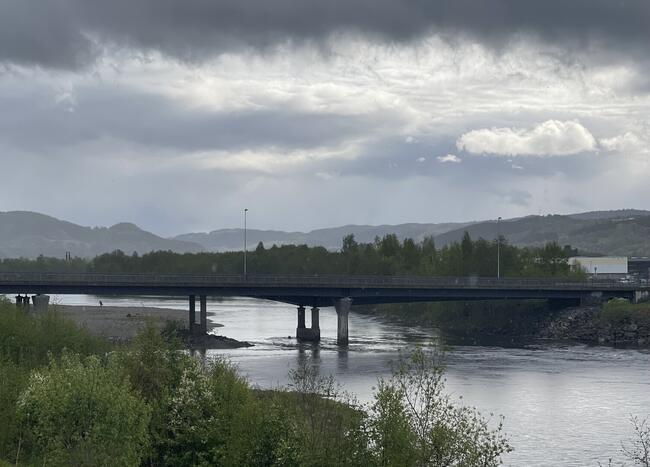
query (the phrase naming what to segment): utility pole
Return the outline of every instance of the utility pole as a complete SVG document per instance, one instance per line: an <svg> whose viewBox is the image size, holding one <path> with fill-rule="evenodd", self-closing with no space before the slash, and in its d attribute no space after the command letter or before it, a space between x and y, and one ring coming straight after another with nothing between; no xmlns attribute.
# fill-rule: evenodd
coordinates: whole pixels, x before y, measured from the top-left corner
<svg viewBox="0 0 650 467"><path fill-rule="evenodd" d="M247 213L248 209L246 207L244 210L244 257L243 272L244 278L246 281L247 275Z"/></svg>
<svg viewBox="0 0 650 467"><path fill-rule="evenodd" d="M497 277L499 280L500 276L500 222L502 218L498 216L497 223Z"/></svg>

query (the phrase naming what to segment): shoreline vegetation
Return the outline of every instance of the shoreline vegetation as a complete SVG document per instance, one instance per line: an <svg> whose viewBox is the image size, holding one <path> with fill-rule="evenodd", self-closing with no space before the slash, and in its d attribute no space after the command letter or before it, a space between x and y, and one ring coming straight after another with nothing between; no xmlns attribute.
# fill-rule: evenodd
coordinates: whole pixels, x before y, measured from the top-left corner
<svg viewBox="0 0 650 467"><path fill-rule="evenodd" d="M592 345L605 345L617 347L650 348L650 302L635 304L623 299L614 299L599 305L581 306L556 309L543 300L516 301L512 300L464 302L393 304L355 307L355 312L374 315L387 322L429 328L434 327L443 332L446 341L477 345L489 343L507 346L514 345L526 345L546 340L577 342Z"/></svg>
<svg viewBox="0 0 650 467"><path fill-rule="evenodd" d="M442 357L435 348L420 348L403 357L391 377L379 380L372 403L360 404L330 377L320 375L310 361L290 372L289 387L263 391L253 389L232 364L221 358L201 359L182 350L178 340L164 335L150 320L129 343L119 343L96 337L56 311L30 315L4 299L0 303L0 443L0 465L163 466L209 465L220 466L367 466L406 465L495 466L501 464L501 456L512 449L504 432L503 420L494 422L446 393Z"/></svg>

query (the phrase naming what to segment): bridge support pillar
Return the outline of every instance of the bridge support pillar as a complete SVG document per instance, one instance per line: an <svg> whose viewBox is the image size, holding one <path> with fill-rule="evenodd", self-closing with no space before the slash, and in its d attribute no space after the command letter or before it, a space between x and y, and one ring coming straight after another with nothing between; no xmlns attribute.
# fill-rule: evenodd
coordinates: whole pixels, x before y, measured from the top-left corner
<svg viewBox="0 0 650 467"><path fill-rule="evenodd" d="M207 298L205 295L201 295L200 298L200 334L207 334Z"/></svg>
<svg viewBox="0 0 650 467"><path fill-rule="evenodd" d="M352 302L352 298L342 298L334 301L334 305L337 313L337 343L340 345L347 345L349 341L348 320Z"/></svg>
<svg viewBox="0 0 650 467"><path fill-rule="evenodd" d="M298 307L297 312L297 336L302 332L300 331L306 328L305 321L305 307L301 305L301 306Z"/></svg>
<svg viewBox="0 0 650 467"><path fill-rule="evenodd" d="M644 291L636 291L634 292L633 303L639 303L647 301L650 299L650 295L648 291L646 290L642 290Z"/></svg>
<svg viewBox="0 0 650 467"><path fill-rule="evenodd" d="M297 339L303 341L312 341L316 342L320 340L319 313L319 308L315 307L311 308L311 327L306 329L305 322L305 308L301 305L298 309L298 326L296 332Z"/></svg>
<svg viewBox="0 0 650 467"><path fill-rule="evenodd" d="M196 331L195 329L196 325L196 299L195 295L189 295L189 332L192 336Z"/></svg>
<svg viewBox="0 0 650 467"><path fill-rule="evenodd" d="M319 308L317 307L312 307L311 312L311 329L320 331L319 318Z"/></svg>

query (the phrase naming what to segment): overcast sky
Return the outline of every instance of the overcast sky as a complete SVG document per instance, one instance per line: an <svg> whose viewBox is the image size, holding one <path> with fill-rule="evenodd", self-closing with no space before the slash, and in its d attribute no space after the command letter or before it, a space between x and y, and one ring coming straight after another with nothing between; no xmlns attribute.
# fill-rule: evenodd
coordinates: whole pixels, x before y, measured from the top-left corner
<svg viewBox="0 0 650 467"><path fill-rule="evenodd" d="M300 230L354 223L442 222L650 206L650 0L327 0L0 0L0 210L35 210L86 225L107 225L126 220L163 235L241 226L243 208L248 208L250 227Z"/></svg>

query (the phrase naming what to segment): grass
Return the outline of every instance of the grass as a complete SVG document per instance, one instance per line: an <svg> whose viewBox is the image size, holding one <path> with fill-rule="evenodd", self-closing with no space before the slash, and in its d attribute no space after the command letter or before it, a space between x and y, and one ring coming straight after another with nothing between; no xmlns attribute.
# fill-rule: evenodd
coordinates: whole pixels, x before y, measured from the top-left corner
<svg viewBox="0 0 650 467"><path fill-rule="evenodd" d="M601 320L606 323L611 324L634 322L640 324L650 325L650 302L645 302L634 304L624 299L613 299L604 304L601 313Z"/></svg>

